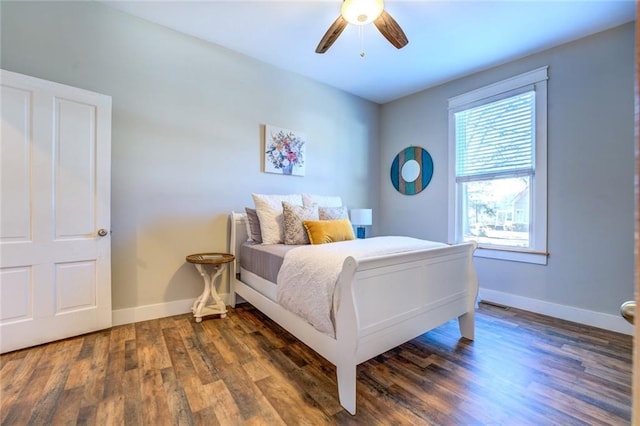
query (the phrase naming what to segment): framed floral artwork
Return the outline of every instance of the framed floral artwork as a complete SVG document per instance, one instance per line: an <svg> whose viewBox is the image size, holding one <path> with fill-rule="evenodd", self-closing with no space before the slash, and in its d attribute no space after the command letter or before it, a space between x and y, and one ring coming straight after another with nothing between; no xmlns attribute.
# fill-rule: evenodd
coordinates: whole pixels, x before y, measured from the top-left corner
<svg viewBox="0 0 640 426"><path fill-rule="evenodd" d="M305 176L305 158L306 138L298 132L269 125L265 125L265 172L287 175Z"/></svg>

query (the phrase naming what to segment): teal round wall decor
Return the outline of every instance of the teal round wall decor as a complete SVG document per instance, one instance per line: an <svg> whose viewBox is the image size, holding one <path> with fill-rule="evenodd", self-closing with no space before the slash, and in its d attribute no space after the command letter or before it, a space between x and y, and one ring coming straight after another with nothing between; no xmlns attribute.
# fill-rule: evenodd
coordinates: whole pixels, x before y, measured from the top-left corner
<svg viewBox="0 0 640 426"><path fill-rule="evenodd" d="M413 195L417 194L427 187L431 180L433 173L433 161L431 155L423 148L414 146L410 146L398 153L394 159L391 168L390 175L391 181L396 190L405 195Z"/></svg>

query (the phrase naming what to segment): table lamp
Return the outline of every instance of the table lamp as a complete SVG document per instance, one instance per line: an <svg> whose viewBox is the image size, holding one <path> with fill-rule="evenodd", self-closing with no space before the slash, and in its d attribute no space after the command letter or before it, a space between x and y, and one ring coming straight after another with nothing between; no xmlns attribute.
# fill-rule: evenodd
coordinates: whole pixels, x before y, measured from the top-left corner
<svg viewBox="0 0 640 426"><path fill-rule="evenodd" d="M365 239L365 230L364 226L368 226L372 225L372 209L351 209L351 222L356 228L357 234L357 238Z"/></svg>

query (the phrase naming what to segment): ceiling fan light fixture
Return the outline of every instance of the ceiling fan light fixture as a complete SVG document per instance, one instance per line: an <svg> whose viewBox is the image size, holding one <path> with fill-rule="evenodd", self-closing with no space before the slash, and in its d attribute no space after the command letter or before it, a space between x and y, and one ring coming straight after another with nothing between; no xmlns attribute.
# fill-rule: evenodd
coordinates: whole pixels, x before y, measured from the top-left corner
<svg viewBox="0 0 640 426"><path fill-rule="evenodd" d="M384 7L383 0L345 0L342 5L341 14L347 22L357 25L363 25L371 23L382 14Z"/></svg>

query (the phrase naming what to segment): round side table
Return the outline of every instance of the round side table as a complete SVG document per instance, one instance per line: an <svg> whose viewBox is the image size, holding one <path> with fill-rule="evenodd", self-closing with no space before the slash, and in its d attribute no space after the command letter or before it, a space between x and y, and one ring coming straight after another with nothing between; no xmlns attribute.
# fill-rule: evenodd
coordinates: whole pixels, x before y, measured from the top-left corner
<svg viewBox="0 0 640 426"><path fill-rule="evenodd" d="M202 293L194 302L192 309L193 314L197 322L201 322L203 316L219 314L225 319L227 310L225 304L218 295L215 286L215 282L223 271L224 266L233 261L236 256L225 253L199 253L197 254L192 254L186 257L186 261L193 264L204 279L204 289ZM207 270L207 265L211 266L210 271ZM209 304L209 298L213 300Z"/></svg>

